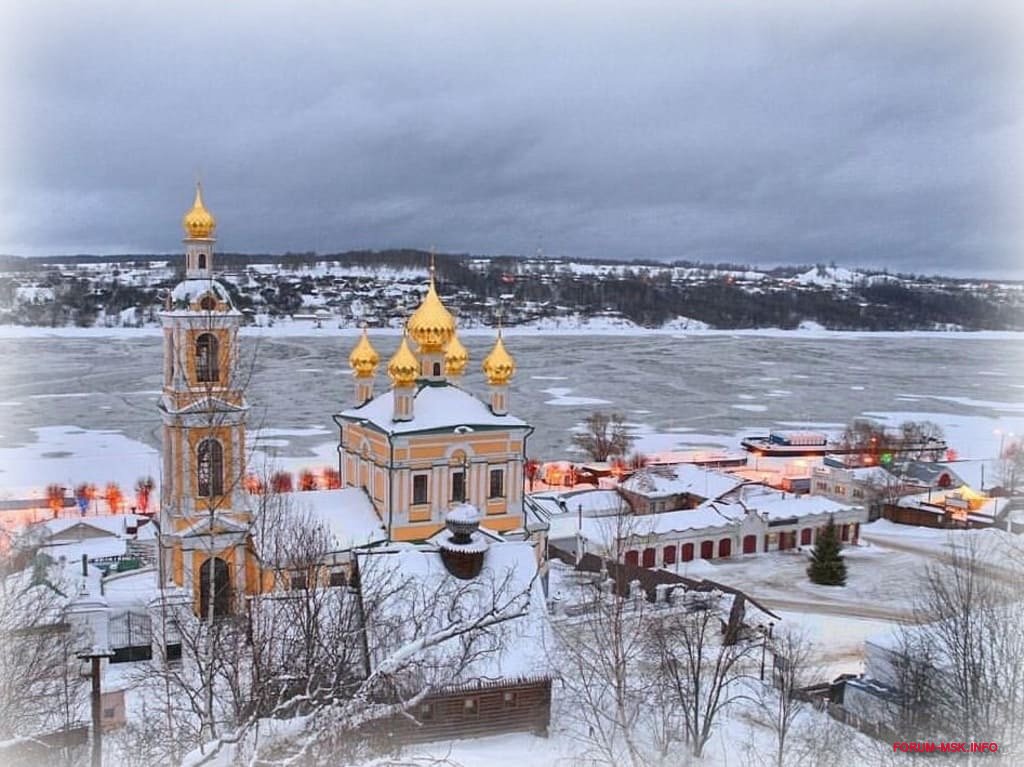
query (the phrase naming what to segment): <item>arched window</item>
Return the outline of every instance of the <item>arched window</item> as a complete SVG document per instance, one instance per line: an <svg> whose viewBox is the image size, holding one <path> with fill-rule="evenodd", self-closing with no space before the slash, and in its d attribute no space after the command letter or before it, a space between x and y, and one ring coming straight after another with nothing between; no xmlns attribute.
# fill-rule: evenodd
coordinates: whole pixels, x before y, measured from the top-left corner
<svg viewBox="0 0 1024 767"><path fill-rule="evenodd" d="M684 543L681 548L681 558L682 562L688 562L693 560L694 556L694 543Z"/></svg>
<svg viewBox="0 0 1024 767"><path fill-rule="evenodd" d="M727 538L724 538L719 541L718 552L718 558L727 558L731 556L731 539Z"/></svg>
<svg viewBox="0 0 1024 767"><path fill-rule="evenodd" d="M625 564L634 567L638 566L639 562L639 552L635 550L628 550L625 554Z"/></svg>
<svg viewBox="0 0 1024 767"><path fill-rule="evenodd" d="M205 253L198 253L198 269L203 270L207 269L207 258Z"/></svg>
<svg viewBox="0 0 1024 767"><path fill-rule="evenodd" d="M203 333L197 337L195 344L196 372L197 381L201 383L219 381L219 343L215 335L208 333Z"/></svg>
<svg viewBox="0 0 1024 767"><path fill-rule="evenodd" d="M643 567L648 568L652 568L655 566L656 556L656 550L653 548L645 548L642 557Z"/></svg>
<svg viewBox="0 0 1024 767"><path fill-rule="evenodd" d="M714 554L714 542L709 540L702 542L700 548L700 557L703 559L709 560L713 558Z"/></svg>
<svg viewBox="0 0 1024 767"><path fill-rule="evenodd" d="M230 614L231 602L231 588L228 564L222 559L214 557L206 560L200 568L201 581L200 588L200 619L206 619L210 614L210 598L212 589L213 601L212 605L214 618Z"/></svg>
<svg viewBox="0 0 1024 767"><path fill-rule="evenodd" d="M198 496L207 498L216 497L223 494L223 449L220 443L213 439L204 439L197 447L197 474Z"/></svg>
<svg viewBox="0 0 1024 767"><path fill-rule="evenodd" d="M216 300L211 294L205 294L200 301L200 308L204 311L213 311L216 307Z"/></svg>
<svg viewBox="0 0 1024 767"><path fill-rule="evenodd" d="M665 546L663 550L663 561L665 565L670 565L676 563L676 555L677 551L675 545Z"/></svg>
<svg viewBox="0 0 1024 767"><path fill-rule="evenodd" d="M757 547L757 539L756 535L746 535L743 540L743 554L752 554L756 553Z"/></svg>
<svg viewBox="0 0 1024 767"><path fill-rule="evenodd" d="M441 364L436 361L433 365L433 376L437 377L441 375Z"/></svg>
<svg viewBox="0 0 1024 767"><path fill-rule="evenodd" d="M466 476L464 471L460 468L451 472L451 500L454 502L464 502L466 499Z"/></svg>

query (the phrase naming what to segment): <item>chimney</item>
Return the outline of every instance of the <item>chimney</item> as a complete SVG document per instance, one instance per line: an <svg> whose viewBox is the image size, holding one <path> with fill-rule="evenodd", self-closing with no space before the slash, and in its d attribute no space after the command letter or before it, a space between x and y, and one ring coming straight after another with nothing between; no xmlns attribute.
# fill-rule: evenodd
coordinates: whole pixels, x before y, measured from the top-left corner
<svg viewBox="0 0 1024 767"><path fill-rule="evenodd" d="M464 580L469 580L480 574L488 545L486 539L479 533L480 513L472 504L465 503L454 506L445 517L446 531L439 542L440 554L443 563L450 574Z"/></svg>

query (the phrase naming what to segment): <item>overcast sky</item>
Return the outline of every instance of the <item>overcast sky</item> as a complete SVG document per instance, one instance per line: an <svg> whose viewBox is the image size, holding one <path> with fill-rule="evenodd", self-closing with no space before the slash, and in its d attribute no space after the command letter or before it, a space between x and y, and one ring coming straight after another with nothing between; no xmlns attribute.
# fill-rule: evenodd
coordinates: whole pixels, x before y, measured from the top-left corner
<svg viewBox="0 0 1024 767"><path fill-rule="evenodd" d="M180 220L201 177L222 251L265 252L412 247L479 253L544 253L576 257L684 259L762 264L831 262L927 272L1022 276L1022 22L1009 3L963 2L637 2L352 2L112 3L99 0L85 3L5 3L0 13L4 128L0 129L0 254L167 252L180 251Z"/></svg>

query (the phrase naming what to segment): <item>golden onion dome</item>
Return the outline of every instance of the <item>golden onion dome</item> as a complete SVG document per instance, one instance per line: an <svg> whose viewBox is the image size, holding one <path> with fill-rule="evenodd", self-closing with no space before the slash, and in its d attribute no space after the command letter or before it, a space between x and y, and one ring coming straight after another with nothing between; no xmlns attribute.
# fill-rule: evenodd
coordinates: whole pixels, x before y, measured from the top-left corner
<svg viewBox="0 0 1024 767"><path fill-rule="evenodd" d="M461 376L464 372L469 360L469 356L468 352L456 334L452 338L447 347L445 357L445 372L447 376L454 377Z"/></svg>
<svg viewBox="0 0 1024 767"><path fill-rule="evenodd" d="M374 376L380 357L370 342L368 336L367 331L364 327L360 340L349 355L349 363L356 376L360 378L368 378Z"/></svg>
<svg viewBox="0 0 1024 767"><path fill-rule="evenodd" d="M407 322L408 333L418 344L420 352L440 352L450 341L455 334L456 326L454 318L441 301L436 291L432 272L430 282L426 295L420 305Z"/></svg>
<svg viewBox="0 0 1024 767"><path fill-rule="evenodd" d="M201 186L197 183L195 199L192 208L183 216L182 225L188 238L195 239L211 238L217 224L215 218L204 206L201 191Z"/></svg>
<svg viewBox="0 0 1024 767"><path fill-rule="evenodd" d="M514 374L516 368L515 361L506 349L500 331L497 340L493 348L483 361L482 369L489 384L496 385L502 385L507 384Z"/></svg>
<svg viewBox="0 0 1024 767"><path fill-rule="evenodd" d="M400 346L388 363L388 374L395 386L411 386L419 376L419 362L408 346L406 338L404 334Z"/></svg>

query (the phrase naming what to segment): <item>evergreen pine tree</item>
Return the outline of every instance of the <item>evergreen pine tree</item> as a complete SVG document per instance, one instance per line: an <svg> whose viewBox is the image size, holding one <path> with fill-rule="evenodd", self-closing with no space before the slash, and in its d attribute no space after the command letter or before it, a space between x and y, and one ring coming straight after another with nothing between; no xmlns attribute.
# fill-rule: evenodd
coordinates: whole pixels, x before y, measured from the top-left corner
<svg viewBox="0 0 1024 767"><path fill-rule="evenodd" d="M846 565L843 559L837 529L831 515L826 525L819 533L811 555L811 563L806 570L811 581L817 584L839 586L845 585L846 579Z"/></svg>

